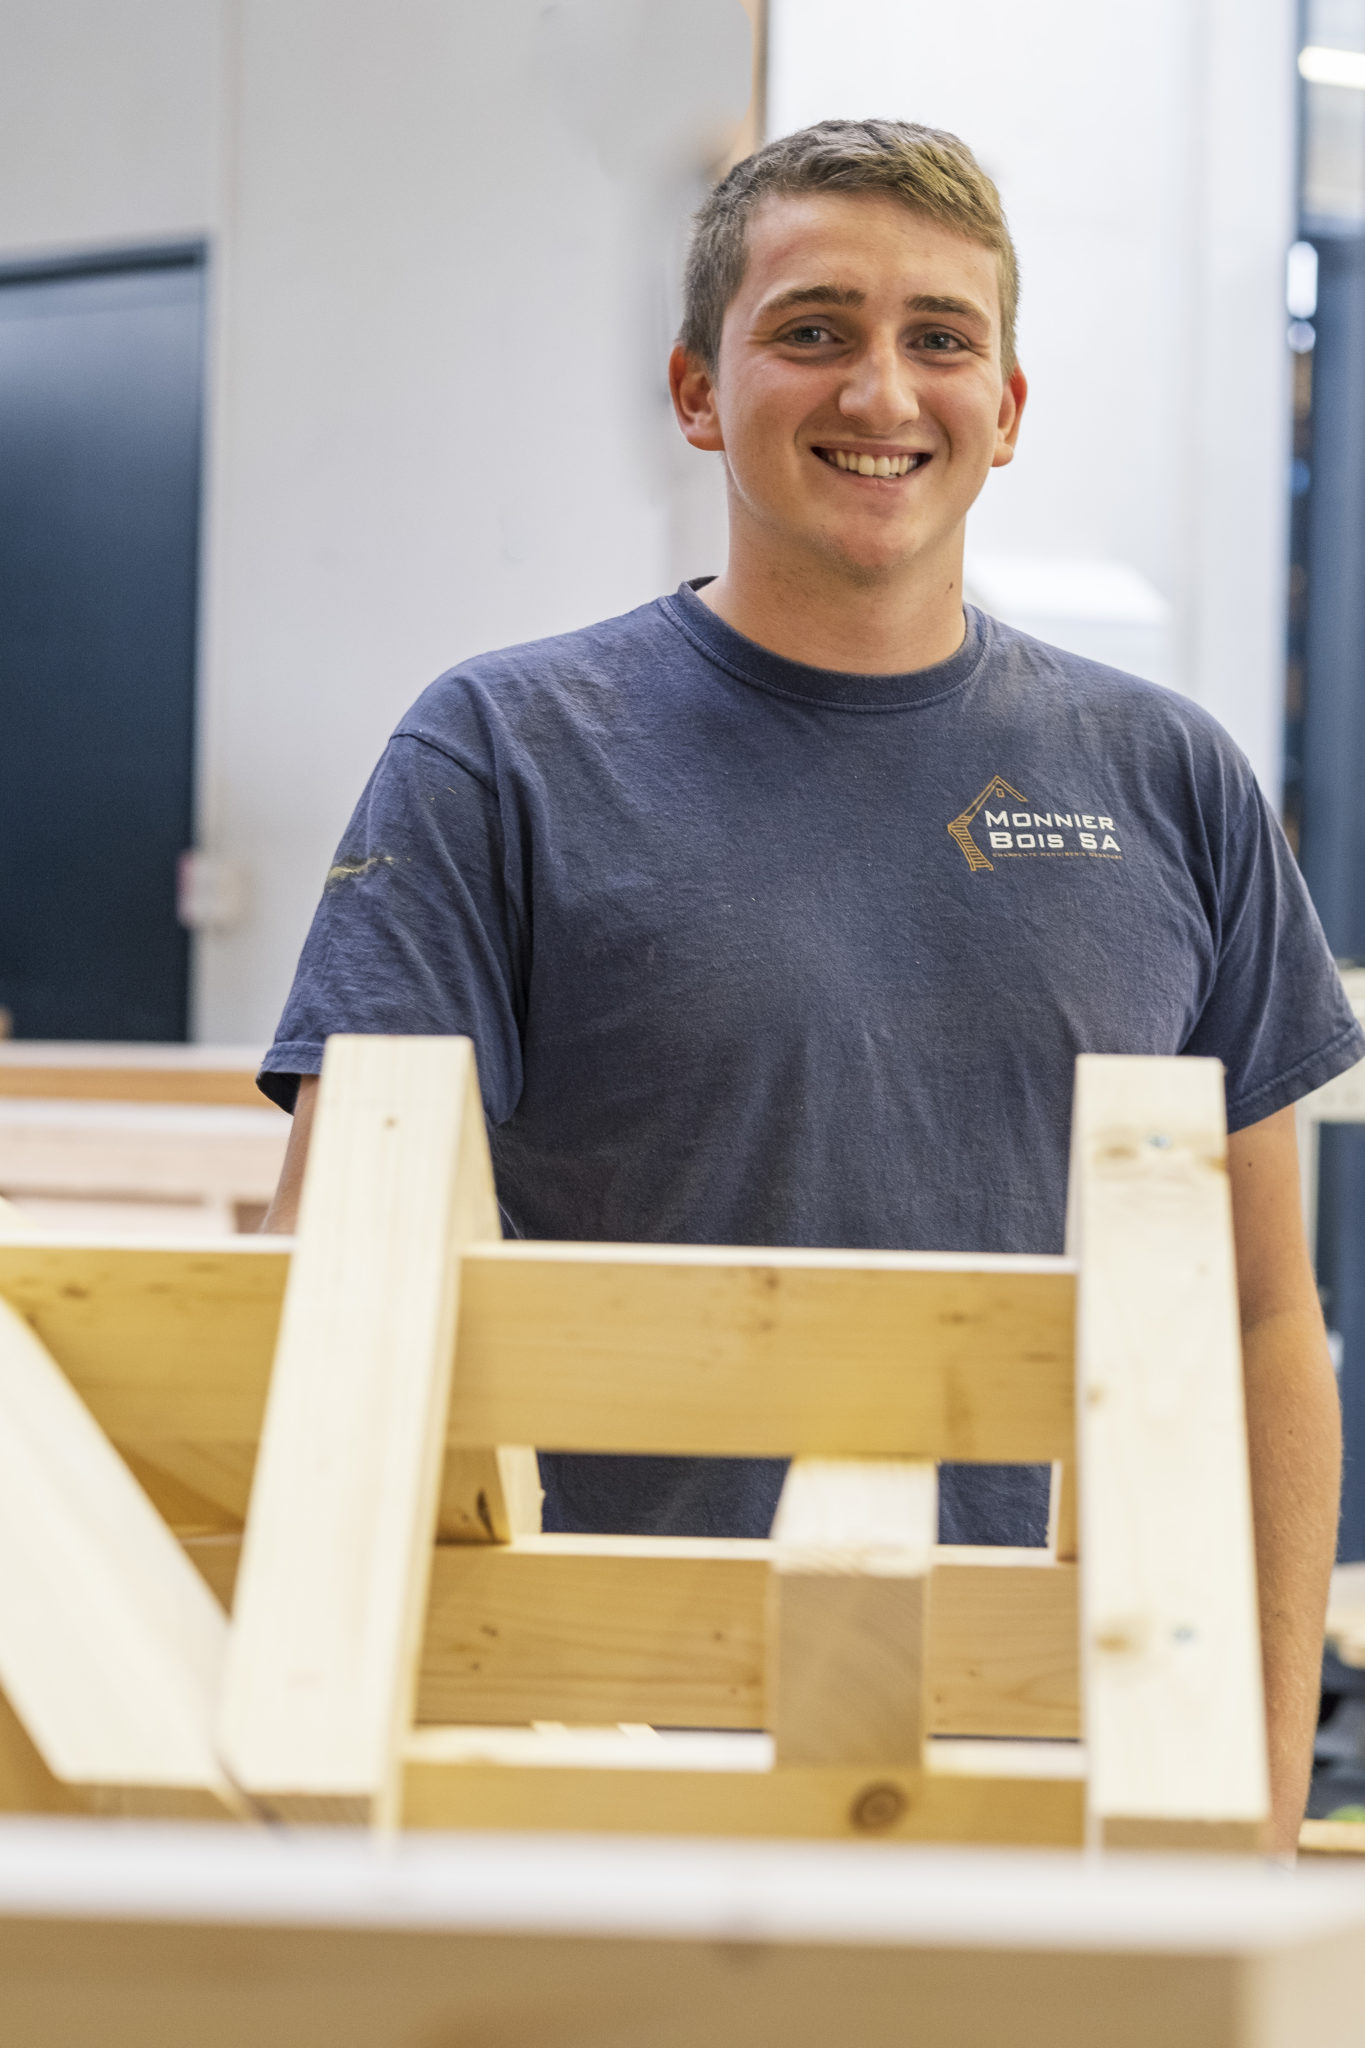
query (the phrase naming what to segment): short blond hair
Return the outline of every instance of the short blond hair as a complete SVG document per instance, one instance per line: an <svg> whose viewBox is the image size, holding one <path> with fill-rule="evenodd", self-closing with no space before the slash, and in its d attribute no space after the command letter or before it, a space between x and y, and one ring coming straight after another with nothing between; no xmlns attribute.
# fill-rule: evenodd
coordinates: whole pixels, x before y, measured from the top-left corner
<svg viewBox="0 0 1365 2048"><path fill-rule="evenodd" d="M681 345L714 371L718 357L723 319L742 282L747 258L747 227L756 206L768 195L819 192L884 193L996 254L999 277L1002 369L1007 378L1017 366L1015 329L1019 284L1017 257L995 184L958 136L915 123L874 119L824 121L770 142L734 167L709 195L696 217L684 275Z"/></svg>

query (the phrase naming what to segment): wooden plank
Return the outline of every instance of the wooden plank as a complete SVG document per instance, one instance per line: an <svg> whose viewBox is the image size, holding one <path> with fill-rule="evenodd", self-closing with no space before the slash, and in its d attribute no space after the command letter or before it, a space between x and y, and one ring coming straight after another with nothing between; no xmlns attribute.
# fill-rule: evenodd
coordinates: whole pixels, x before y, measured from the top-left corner
<svg viewBox="0 0 1365 2048"><path fill-rule="evenodd" d="M478 1248L464 1259L459 1360L449 1433L453 1448L483 1451L491 1444L798 1454L1051 1458L1071 1445L1073 1270L1063 1261L889 1254L525 1244ZM31 1321L110 1437L155 1464L157 1443L254 1445L259 1434L292 1241L226 1238L216 1245L125 1245L58 1238L0 1245L0 1291Z"/></svg>
<svg viewBox="0 0 1365 2048"><path fill-rule="evenodd" d="M85 1810L77 1788L62 1782L50 1770L6 1698L0 1692L0 1813L78 1813Z"/></svg>
<svg viewBox="0 0 1365 2048"><path fill-rule="evenodd" d="M271 1811L287 1814L383 1821L395 1811L400 1735L410 1725L438 1502L462 1246L494 1223L492 1181L471 1045L465 1039L332 1038L326 1053L294 1252L237 1591L220 1726L222 1751L236 1780Z"/></svg>
<svg viewBox="0 0 1365 2048"><path fill-rule="evenodd" d="M1077 1495L1075 1464L1073 1460L1055 1461L1052 1466L1049 1503L1048 1548L1059 1562L1074 1563L1078 1554Z"/></svg>
<svg viewBox="0 0 1365 2048"><path fill-rule="evenodd" d="M1074 1744L945 1741L931 1744L924 1770L843 1766L774 1768L772 1741L763 1735L661 1734L651 1729L550 1730L418 1729L407 1741L402 1818L406 1827L562 1829L670 1834L819 1836L896 1841L971 1841L995 1844L1079 1845L1084 1821L1083 1752Z"/></svg>
<svg viewBox="0 0 1365 2048"><path fill-rule="evenodd" d="M451 1437L456 1444L534 1443L544 1449L705 1454L871 1456L1044 1461L1073 1454L1073 1280L1071 1266L1058 1259L516 1242L471 1253L465 1261Z"/></svg>
<svg viewBox="0 0 1365 2048"><path fill-rule="evenodd" d="M545 2048L821 2048L851 2038L859 2048L1000 2048L1358 2048L1364 1911L1358 1880L1326 1868L1296 1880L1245 1858L1239 1865L1019 1851L940 1851L911 1845L695 1840L684 1846L630 1838L460 1835L372 1843L365 1835L242 1831L227 1846L199 1830L0 1822L0 2033L16 2048L136 2048L193 2042L195 2048L429 2047L458 2041Z"/></svg>
<svg viewBox="0 0 1365 2048"><path fill-rule="evenodd" d="M149 1200L229 1203L269 1200L282 1167L290 1120L276 1108L92 1101L9 1100L0 1095L0 1188L15 1197L42 1195L87 1200Z"/></svg>
<svg viewBox="0 0 1365 2048"><path fill-rule="evenodd" d="M927 1619L937 1513L937 1468L908 1462L798 1459L789 1466L774 1524L767 1627L767 1719L779 1765L896 1765L919 1768L926 1733Z"/></svg>
<svg viewBox="0 0 1365 2048"><path fill-rule="evenodd" d="M65 1239L0 1242L0 1294L31 1324L100 1425L117 1444L149 1448L158 1443L210 1442L254 1446L259 1437L292 1240L243 1238L208 1245L107 1243Z"/></svg>
<svg viewBox="0 0 1365 2048"><path fill-rule="evenodd" d="M446 1449L440 1484L437 1533L442 1543L502 1543L540 1531L543 1493L535 1450L525 1446L502 1446L489 1450Z"/></svg>
<svg viewBox="0 0 1365 2048"><path fill-rule="evenodd" d="M222 1816L236 1804L212 1751L212 1723L227 1631L223 1615L180 1548L33 1332L13 1309L0 1302L0 1684L50 1774L121 1810Z"/></svg>
<svg viewBox="0 0 1365 2048"><path fill-rule="evenodd" d="M1077 1388L1081 1466L1084 1721L1091 1750L1091 1810L1095 1831L1104 1842L1137 1846L1256 1843L1268 1813L1268 1792L1255 1573L1221 1069L1213 1060L1084 1057L1078 1062L1067 1242L1078 1263Z"/></svg>
<svg viewBox="0 0 1365 2048"><path fill-rule="evenodd" d="M438 1546L434 1555L417 1708L419 1723L644 1723L683 1728L760 1729L764 1720L764 1635L770 1544L710 1539L550 1535L525 1538L505 1546ZM936 1734L1074 1739L1079 1733L1076 1571L1052 1563L1042 1551L937 1545L929 1620L930 1728ZM186 1551L226 1607L231 1601L240 1545L229 1536L187 1538Z"/></svg>
<svg viewBox="0 0 1365 2048"><path fill-rule="evenodd" d="M1080 1735L1078 1598L1077 1568L1029 1550L939 1546L936 1551L929 1616L930 1726L935 1734L1073 1739Z"/></svg>
<svg viewBox="0 0 1365 2048"><path fill-rule="evenodd" d="M1305 1821L1301 1824L1298 1847L1300 1855L1365 1857L1365 1821L1337 1821L1323 1819Z"/></svg>
<svg viewBox="0 0 1365 2048"><path fill-rule="evenodd" d="M139 1102L185 1102L261 1108L267 1103L254 1082L264 1050L256 1048L145 1044L111 1044L70 1041L11 1041L0 1044L0 1097Z"/></svg>

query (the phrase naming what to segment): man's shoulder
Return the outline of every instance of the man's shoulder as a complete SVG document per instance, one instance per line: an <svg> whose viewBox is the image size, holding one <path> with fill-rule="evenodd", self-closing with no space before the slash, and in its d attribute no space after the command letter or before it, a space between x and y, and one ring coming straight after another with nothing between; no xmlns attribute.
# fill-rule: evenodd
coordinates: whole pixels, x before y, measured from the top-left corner
<svg viewBox="0 0 1365 2048"><path fill-rule="evenodd" d="M1044 717L1049 711L1081 731L1101 734L1111 749L1132 754L1153 751L1173 764L1177 758L1239 780L1252 772L1240 747L1212 712L1175 689L1044 641L993 618L989 622L990 658L998 679L1012 692L1019 692L1029 709Z"/></svg>
<svg viewBox="0 0 1365 2048"><path fill-rule="evenodd" d="M631 688L660 658L675 652L677 637L667 622L663 599L655 599L628 612L558 634L482 652L461 661L435 678L400 721L396 733L440 742L494 724L503 728L601 713L612 699Z"/></svg>

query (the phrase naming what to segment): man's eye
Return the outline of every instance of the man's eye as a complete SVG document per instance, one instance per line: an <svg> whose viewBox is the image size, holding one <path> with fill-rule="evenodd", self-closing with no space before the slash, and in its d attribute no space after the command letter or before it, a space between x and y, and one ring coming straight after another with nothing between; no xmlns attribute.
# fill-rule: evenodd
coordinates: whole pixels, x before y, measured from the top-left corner
<svg viewBox="0 0 1365 2048"><path fill-rule="evenodd" d="M805 323L788 331L784 337L786 341L806 345L815 345L832 338L831 330L824 326L812 323Z"/></svg>
<svg viewBox="0 0 1365 2048"><path fill-rule="evenodd" d="M948 331L934 330L921 335L918 339L920 344L931 351L948 353L960 351L964 345L959 337Z"/></svg>

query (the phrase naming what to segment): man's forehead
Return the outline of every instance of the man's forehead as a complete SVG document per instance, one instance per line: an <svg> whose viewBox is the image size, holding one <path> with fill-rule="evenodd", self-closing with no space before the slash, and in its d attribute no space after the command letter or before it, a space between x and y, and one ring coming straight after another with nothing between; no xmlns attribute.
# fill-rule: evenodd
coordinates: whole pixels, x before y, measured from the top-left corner
<svg viewBox="0 0 1365 2048"><path fill-rule="evenodd" d="M994 251L886 193L799 193L765 195L748 223L746 270L738 297L750 314L779 300L794 304L798 294L811 293L812 302L855 304L899 294L902 299L940 300L972 305L994 322L999 316L999 273Z"/></svg>

